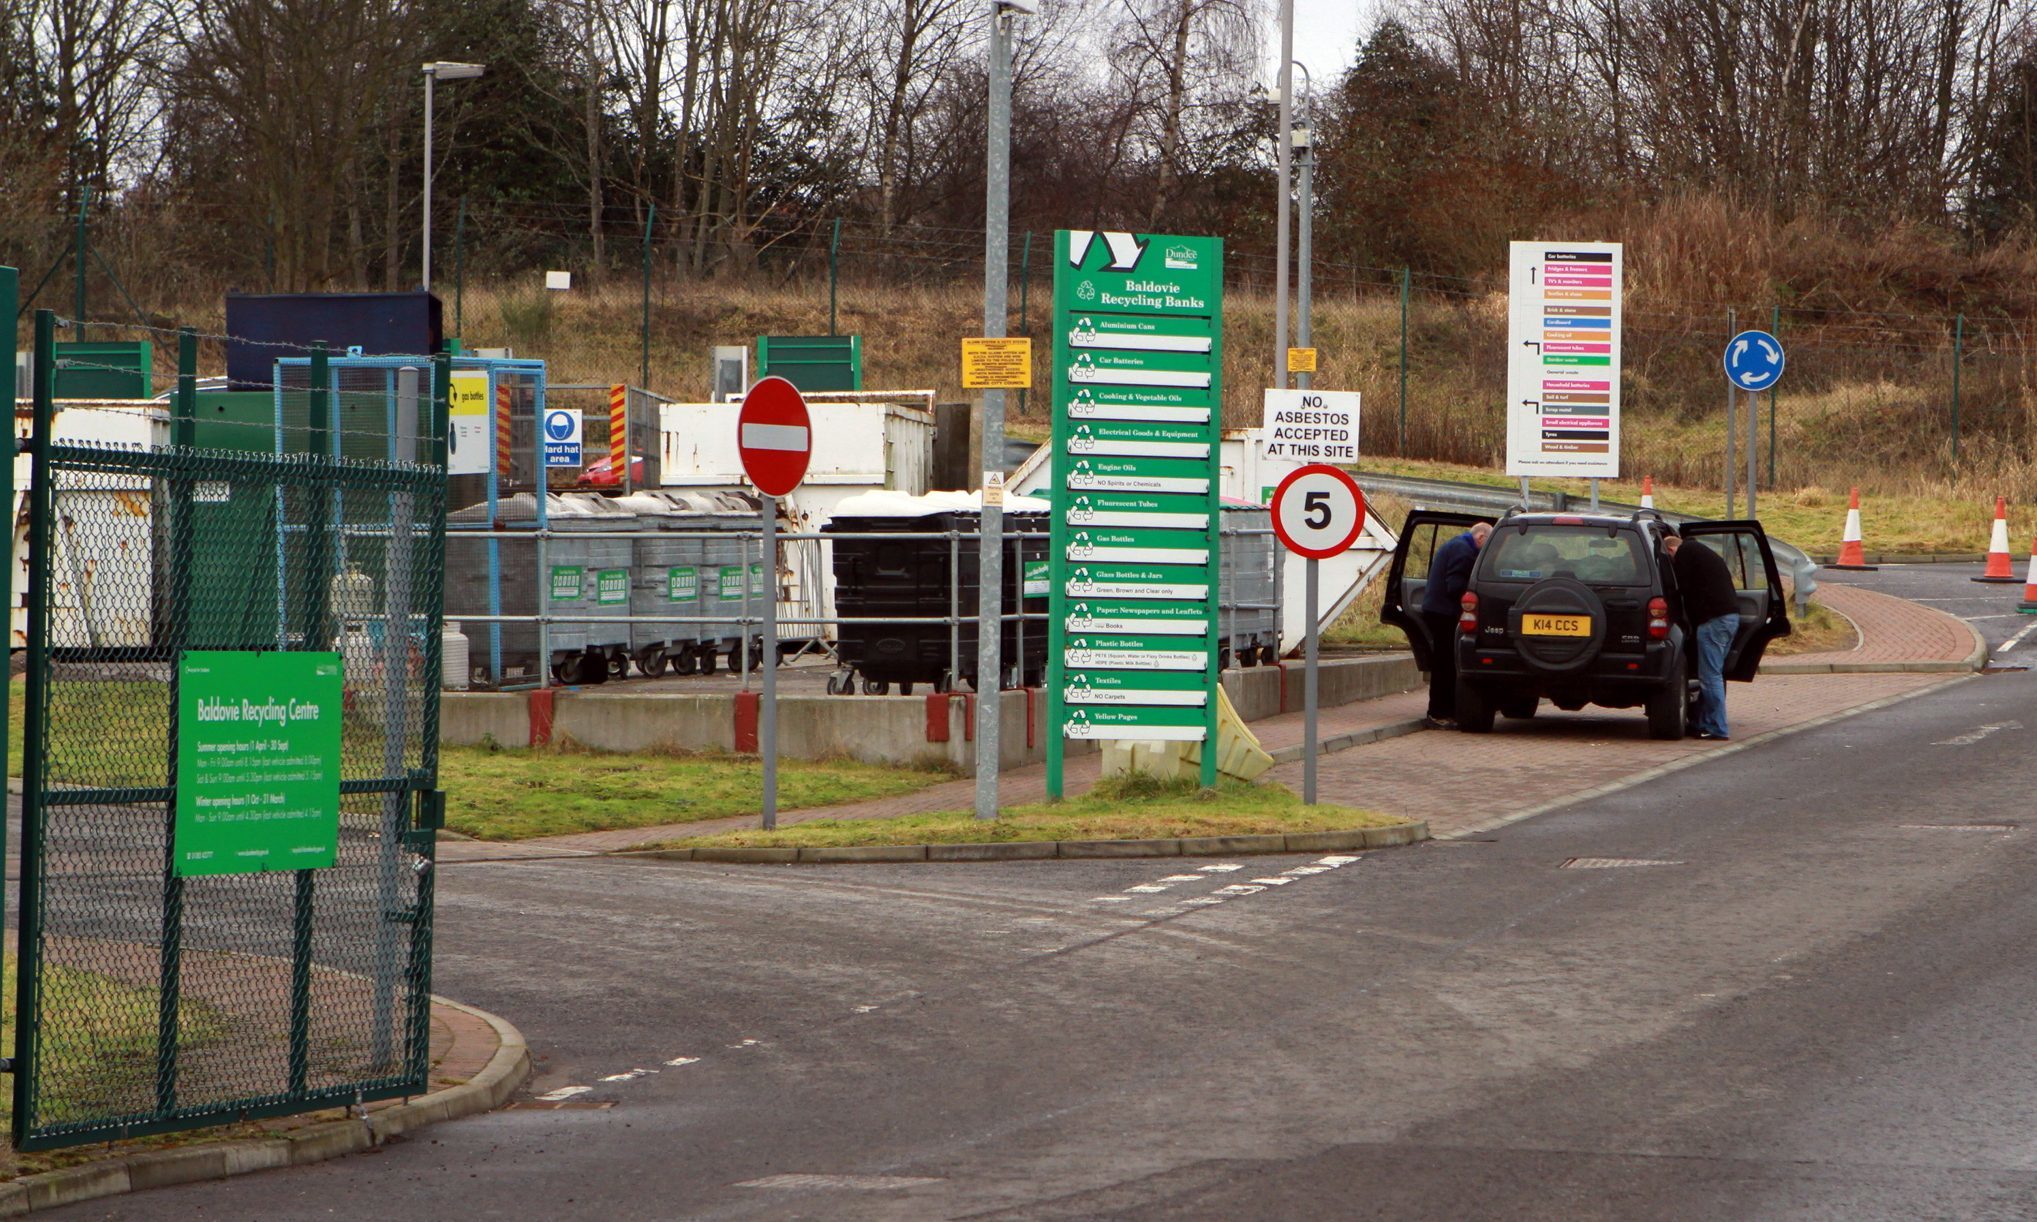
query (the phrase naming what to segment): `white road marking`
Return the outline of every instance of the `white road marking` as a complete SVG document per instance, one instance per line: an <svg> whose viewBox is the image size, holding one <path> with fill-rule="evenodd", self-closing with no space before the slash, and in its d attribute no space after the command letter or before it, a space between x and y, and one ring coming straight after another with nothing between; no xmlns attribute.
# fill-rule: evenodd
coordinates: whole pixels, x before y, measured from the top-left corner
<svg viewBox="0 0 2037 1222"><path fill-rule="evenodd" d="M1129 892L1145 894L1161 892L1171 889L1173 883L1161 882L1134 885L1127 888Z"/></svg>
<svg viewBox="0 0 2037 1222"><path fill-rule="evenodd" d="M631 1081L637 1078L658 1072L654 1069L635 1068L627 1072L604 1076L599 1080L603 1082L622 1082Z"/></svg>
<svg viewBox="0 0 2037 1222"><path fill-rule="evenodd" d="M758 1046L761 1041L751 1038L744 1038L739 1043L729 1046L732 1048L745 1048Z"/></svg>
<svg viewBox="0 0 2037 1222"><path fill-rule="evenodd" d="M557 1102L569 1099L582 1094L591 1093L594 1088L589 1086L573 1085L559 1088L536 1096L539 1101L550 1102Z"/></svg>
<svg viewBox="0 0 2037 1222"><path fill-rule="evenodd" d="M736 1184L736 1187L763 1189L784 1189L805 1191L830 1189L871 1191L900 1189L941 1182L940 1177L917 1177L876 1175L788 1174L769 1176Z"/></svg>
<svg viewBox="0 0 2037 1222"><path fill-rule="evenodd" d="M1253 894L1263 891L1266 887L1244 884L1223 887L1214 892L1215 895L1229 895L1240 896Z"/></svg>
<svg viewBox="0 0 2037 1222"><path fill-rule="evenodd" d="M1284 872L1289 875L1298 876L1306 876L1329 872L1332 867L1322 866L1302 866L1292 868Z"/></svg>
<svg viewBox="0 0 2037 1222"><path fill-rule="evenodd" d="M1092 897L1091 903L1123 903L1128 902L1128 897L1121 895L1114 895L1110 896L1104 896Z"/></svg>
<svg viewBox="0 0 2037 1222"><path fill-rule="evenodd" d="M1351 855L1347 856L1328 856L1318 859L1318 864L1333 868L1337 868L1360 860L1360 856Z"/></svg>
<svg viewBox="0 0 2037 1222"><path fill-rule="evenodd" d="M2005 653L2011 651L2032 634L2033 631L2037 631L2037 621L2033 621L2013 636L2003 645L1996 649L1994 653Z"/></svg>
<svg viewBox="0 0 2037 1222"><path fill-rule="evenodd" d="M1165 883L1174 883L1200 881L1202 876L1198 874L1178 874L1167 876L1159 881Z"/></svg>
<svg viewBox="0 0 2037 1222"><path fill-rule="evenodd" d="M1203 896L1201 897L1190 897L1179 902L1184 906L1208 906L1220 904L1225 902L1222 898L1211 896Z"/></svg>
<svg viewBox="0 0 2037 1222"><path fill-rule="evenodd" d="M1297 880L1282 876L1270 876L1251 879L1252 883L1270 886L1284 886Z"/></svg>
<svg viewBox="0 0 2037 1222"><path fill-rule="evenodd" d="M1932 745L1966 746L1975 744L1998 732L2006 730L2019 730L2023 728L2021 722L2012 720L2007 722L1983 724L1975 730L1949 739L1936 741Z"/></svg>
<svg viewBox="0 0 2037 1222"><path fill-rule="evenodd" d="M1218 864L1206 865L1198 868L1201 873L1224 873L1236 871L1244 868L1241 864Z"/></svg>
<svg viewBox="0 0 2037 1222"><path fill-rule="evenodd" d="M665 1065L669 1067L680 1067L698 1062L701 1059L697 1057L679 1056L666 1061Z"/></svg>
<svg viewBox="0 0 2037 1222"><path fill-rule="evenodd" d="M1674 866L1685 864L1680 861L1599 857L1579 857L1566 860L1559 868L1580 869L1603 869L1637 867Z"/></svg>

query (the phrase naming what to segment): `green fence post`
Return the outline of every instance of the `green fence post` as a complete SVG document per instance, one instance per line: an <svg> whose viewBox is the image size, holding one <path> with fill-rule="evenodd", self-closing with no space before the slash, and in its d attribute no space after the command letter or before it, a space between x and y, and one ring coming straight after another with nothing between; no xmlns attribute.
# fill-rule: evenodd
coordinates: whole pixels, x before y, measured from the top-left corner
<svg viewBox="0 0 2037 1222"><path fill-rule="evenodd" d="M179 706L181 656L189 641L192 552L192 484L187 472L180 471L169 483L169 587L164 654L170 669L170 730L166 745L166 774L171 797L165 808L165 850L163 862L162 926L159 961L156 1111L163 1118L177 1110L183 883L175 868L175 824L176 794L180 780L178 768L178 734L175 711ZM187 458L194 443L197 382L197 336L194 328L184 327L179 330L176 392L173 401L172 445L179 456Z"/></svg>
<svg viewBox="0 0 2037 1222"><path fill-rule="evenodd" d="M1768 393L1769 401L1768 423L1769 427L1767 477L1771 489L1776 487L1776 441L1777 435L1776 412L1777 395L1776 384L1772 384ZM1771 306L1771 332L1780 342L1779 306Z"/></svg>
<svg viewBox="0 0 2037 1222"><path fill-rule="evenodd" d="M304 549L307 584L301 650L318 651L328 647L334 635L330 621L331 547L329 536L332 491L322 476L335 467L331 456L333 423L329 350L324 340L312 345L307 439L308 456L314 468L314 478L305 494ZM315 870L296 870L293 916L288 1087L290 1096L302 1096L308 1089L310 981Z"/></svg>
<svg viewBox="0 0 2037 1222"><path fill-rule="evenodd" d="M37 310L34 323L33 421L31 443L33 477L30 490L29 577L27 593L27 654L23 762L22 827L17 950L16 1031L14 1052L13 1137L18 1148L37 1116L36 1080L40 1030L41 892L48 654L48 549L52 511L50 481L48 475L54 383L54 311Z"/></svg>
<svg viewBox="0 0 2037 1222"><path fill-rule="evenodd" d="M829 336L834 336L837 332L837 306L838 260L841 231L841 217L836 217L833 222L832 235L829 254Z"/></svg>
<svg viewBox="0 0 2037 1222"><path fill-rule="evenodd" d="M0 504L13 505L16 437L12 420L19 389L16 382L17 332L15 323L19 302L19 272L16 268L0 266L0 320L4 320L4 327L0 327L0 397L9 416L6 451L0 458L0 485L4 485L4 495L0 495ZM0 604L11 608L13 591L12 583L14 564L0 565ZM0 742L7 741L10 713L9 702L0 703ZM4 877L4 864L7 846L5 821L0 819L0 877ZM4 939L4 903L0 903L0 939ZM5 979L0 976L0 993L4 993Z"/></svg>
<svg viewBox="0 0 2037 1222"><path fill-rule="evenodd" d="M466 201L464 195L460 198L456 222L455 247L454 253L455 267L455 336L464 339L463 324L463 255L464 221L466 209Z"/></svg>
<svg viewBox="0 0 2037 1222"><path fill-rule="evenodd" d="M1407 394L1408 354L1408 323L1410 275L1408 268L1402 267L1400 279L1400 338L1399 361L1399 425L1398 456L1406 458Z"/></svg>
<svg viewBox="0 0 2037 1222"><path fill-rule="evenodd" d="M1952 426L1952 459L1956 464L1959 458L1961 434L1960 401L1960 376L1963 351L1963 313L1956 316L1955 341L1952 368L1951 420Z"/></svg>
<svg viewBox="0 0 2037 1222"><path fill-rule="evenodd" d="M651 201L644 229L642 255L642 323L640 377L639 385L648 389L649 378L648 373L650 330L650 293L652 238L656 212L656 203ZM619 475L627 478L626 470Z"/></svg>
<svg viewBox="0 0 2037 1222"><path fill-rule="evenodd" d="M1020 278L1020 334L1030 339L1029 320L1029 286L1030 252L1033 234L1029 229L1023 237ZM1018 417L1026 416L1028 389L1021 388L1018 392Z"/></svg>

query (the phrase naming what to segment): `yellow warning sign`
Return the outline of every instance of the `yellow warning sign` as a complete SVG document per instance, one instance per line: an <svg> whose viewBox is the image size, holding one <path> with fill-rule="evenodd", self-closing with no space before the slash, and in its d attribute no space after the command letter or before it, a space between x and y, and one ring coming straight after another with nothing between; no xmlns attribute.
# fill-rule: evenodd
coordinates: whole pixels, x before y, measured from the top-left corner
<svg viewBox="0 0 2037 1222"><path fill-rule="evenodd" d="M1287 372L1292 373L1317 373L1317 349L1312 347L1304 348L1289 347L1287 351Z"/></svg>
<svg viewBox="0 0 2037 1222"><path fill-rule="evenodd" d="M1031 340L1027 338L963 338L962 343L962 384L965 389L1031 389Z"/></svg>

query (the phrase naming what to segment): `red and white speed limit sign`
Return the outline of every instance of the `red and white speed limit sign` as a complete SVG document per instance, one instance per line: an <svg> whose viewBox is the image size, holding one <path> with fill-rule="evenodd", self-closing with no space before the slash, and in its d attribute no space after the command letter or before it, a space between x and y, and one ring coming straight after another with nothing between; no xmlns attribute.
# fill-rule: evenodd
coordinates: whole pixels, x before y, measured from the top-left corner
<svg viewBox="0 0 2037 1222"><path fill-rule="evenodd" d="M1328 559L1347 551L1362 533L1365 520L1365 497L1353 477L1338 467L1320 463L1307 465L1288 474L1277 486L1271 504L1273 526L1280 540L1291 551L1312 560Z"/></svg>

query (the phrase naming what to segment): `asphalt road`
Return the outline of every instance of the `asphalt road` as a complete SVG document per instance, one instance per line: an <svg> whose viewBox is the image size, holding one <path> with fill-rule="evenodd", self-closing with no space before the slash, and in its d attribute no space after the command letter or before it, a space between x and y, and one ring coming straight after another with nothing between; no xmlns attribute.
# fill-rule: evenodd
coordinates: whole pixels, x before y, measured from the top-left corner
<svg viewBox="0 0 2037 1222"><path fill-rule="evenodd" d="M62 1216L132 1218L995 1217L2030 1218L2037 1209L2037 832L2026 829L2029 729L2037 726L2037 676L2013 673L1963 682L1471 841L1337 858L1311 857L824 869L578 861L445 867L437 988L518 1022L542 1060L529 1095L589 1089L429 1130L372 1156L86 1205Z"/></svg>
<svg viewBox="0 0 2037 1222"><path fill-rule="evenodd" d="M1985 571L1981 563L1885 565L1874 571L1861 572L1821 569L1818 574L1819 583L1855 585L1911 600L1961 618L1978 630L1994 652L1993 662L2022 665L2037 664L2037 615L2023 614L2017 609L2023 595L2026 564L2017 564L2015 584L1977 583L1971 579Z"/></svg>

